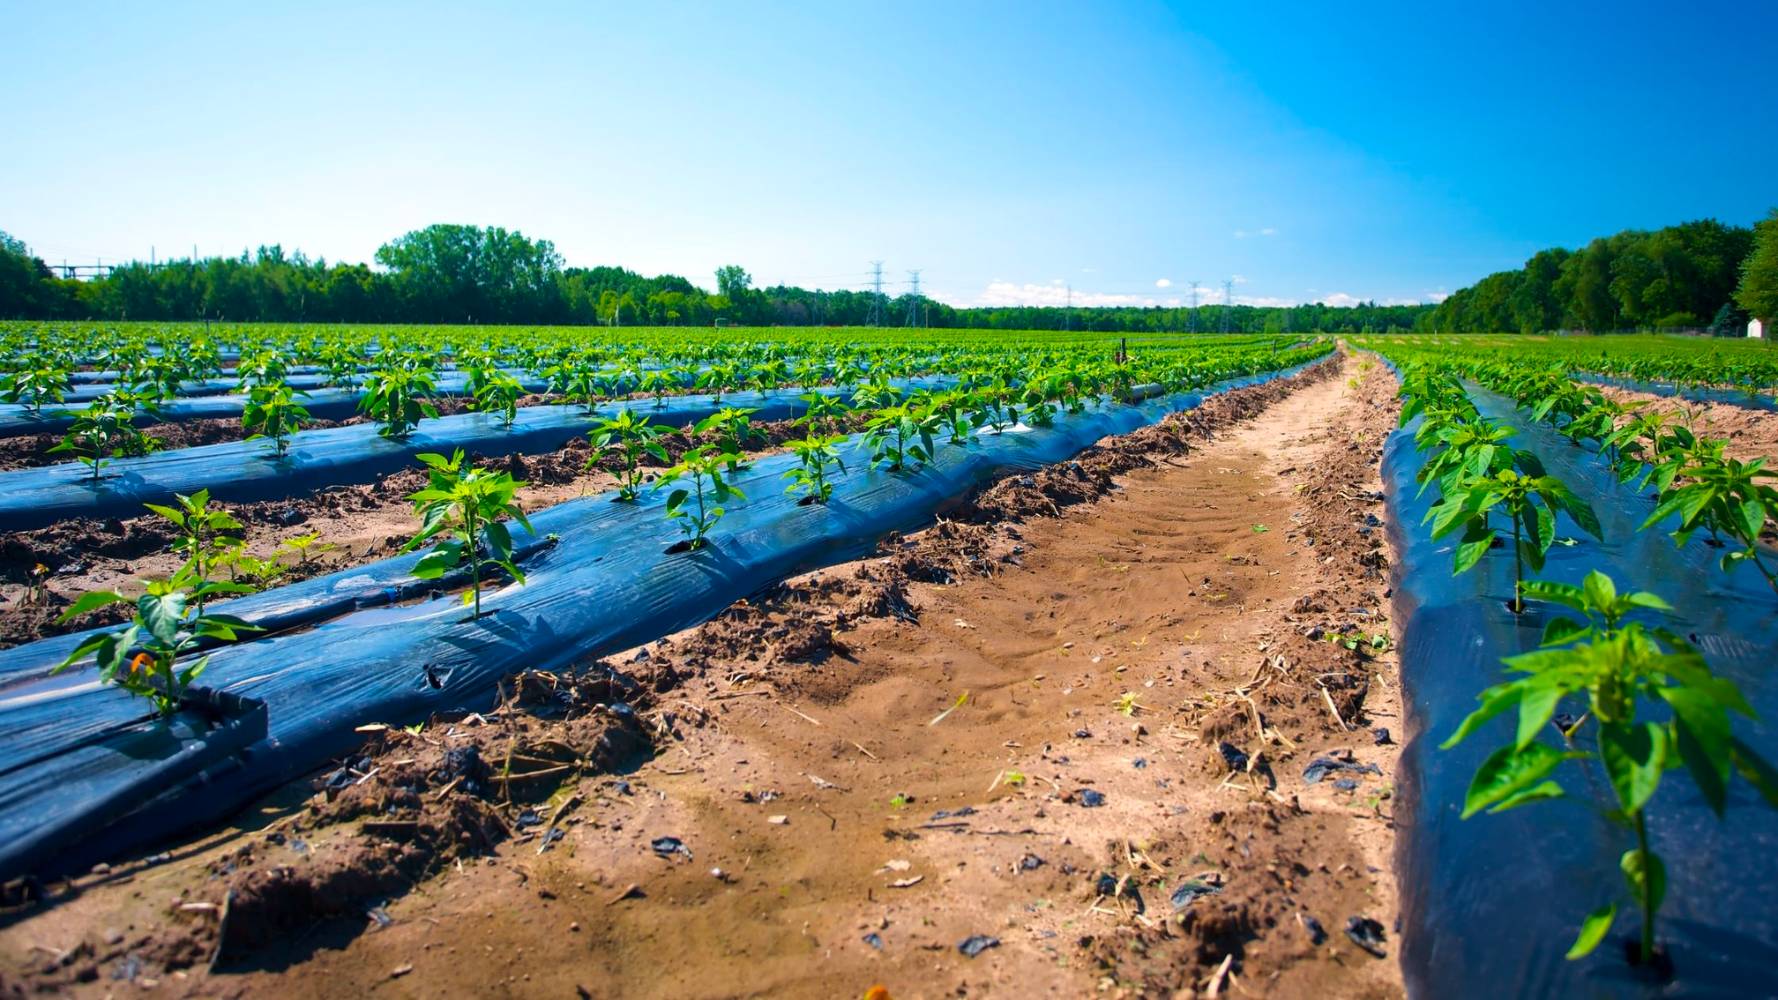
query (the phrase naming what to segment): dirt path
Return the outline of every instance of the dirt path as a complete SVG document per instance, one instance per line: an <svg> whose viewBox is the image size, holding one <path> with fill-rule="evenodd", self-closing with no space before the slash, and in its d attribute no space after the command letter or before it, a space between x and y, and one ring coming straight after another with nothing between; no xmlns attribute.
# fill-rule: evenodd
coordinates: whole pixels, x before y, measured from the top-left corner
<svg viewBox="0 0 1778 1000"><path fill-rule="evenodd" d="M1723 440L1727 443L1726 454L1743 462L1765 457L1770 465L1778 462L1778 413L1719 403L1699 402L1600 385L1599 390L1608 398L1620 403L1640 403L1650 410L1689 415L1694 429L1703 435Z"/></svg>
<svg viewBox="0 0 1778 1000"><path fill-rule="evenodd" d="M606 997L857 996L879 983L894 997L1164 995L1201 990L1251 996L1399 996L1391 867L1394 746L1371 731L1402 728L1385 606L1387 572L1376 465L1382 438L1393 424L1392 382L1383 369L1348 360L1342 376L1309 383L1209 442L1118 476L1116 491L1099 498L1114 452L1004 483L975 509L1029 512L1019 523L965 518L891 545L886 556L807 577L691 631L609 662L641 684L631 695L657 752L632 772L571 781L536 808L562 817L559 840L534 825L490 853L432 843L441 859L405 892L378 888L375 899L327 903L350 915L230 959L218 975L172 967L210 954L203 905L234 879L237 936L267 899L233 872L322 883L314 874L378 838L330 823L350 796L308 810L287 835L228 834L0 930L0 965L47 985L94 976L95 996L133 953L154 958L133 971L189 995L590 996ZM398 771L457 739L499 753L506 713L390 740L374 759ZM1368 956L1347 935L1348 920L1375 921L1389 959ZM1147 453L1189 424L1170 421L1131 449ZM411 845L374 847L398 869ZM428 803L454 793L462 776L435 792L418 780Z"/></svg>

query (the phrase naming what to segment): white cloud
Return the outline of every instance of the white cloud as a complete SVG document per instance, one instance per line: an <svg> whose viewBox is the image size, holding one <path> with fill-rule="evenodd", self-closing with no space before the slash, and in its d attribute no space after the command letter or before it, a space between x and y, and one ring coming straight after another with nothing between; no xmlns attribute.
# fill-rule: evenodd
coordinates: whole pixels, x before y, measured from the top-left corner
<svg viewBox="0 0 1778 1000"><path fill-rule="evenodd" d="M1449 297L1451 293L1445 290L1441 289L1434 291L1429 291L1424 293L1424 300L1434 303L1441 303Z"/></svg>
<svg viewBox="0 0 1778 1000"><path fill-rule="evenodd" d="M1252 231L1241 229L1235 230L1232 235L1236 239L1246 239L1252 237L1271 237L1277 235L1277 228L1268 226Z"/></svg>
<svg viewBox="0 0 1778 1000"><path fill-rule="evenodd" d="M976 298L974 305L987 306L1064 306L1069 304L1069 290L1057 284L1021 284L1005 281L992 281ZM1118 294L1075 290L1072 294L1072 304L1079 307L1100 306L1138 306L1153 303L1150 297L1131 294Z"/></svg>
<svg viewBox="0 0 1778 1000"><path fill-rule="evenodd" d="M1420 304L1425 300L1402 298L1368 299L1342 292L1338 292L1320 298L1316 300L1319 304L1335 307L1350 307L1368 303L1385 306L1403 306Z"/></svg>
<svg viewBox="0 0 1778 1000"><path fill-rule="evenodd" d="M1181 308L1191 304L1186 297L1178 294L1160 296L1140 293L1117 293L1068 288L1059 283L1022 283L995 278L974 298L937 296L958 306L1010 307L1016 306L1061 307L1071 303L1076 307L1135 307L1158 306ZM1290 308L1310 302L1336 307L1351 307L1368 301L1391 306L1442 300L1444 293L1430 293L1423 299L1367 299L1347 292L1337 292L1317 297L1294 298L1263 295L1225 295L1223 283L1197 286L1197 304L1202 307L1220 306L1228 303L1263 308ZM1233 285L1247 284L1248 279L1237 274L1229 279ZM1174 288L1169 279L1158 279L1156 288Z"/></svg>
<svg viewBox="0 0 1778 1000"><path fill-rule="evenodd" d="M1259 230L1259 235L1266 237L1274 236L1277 232L1276 228L1272 227L1266 227Z"/></svg>

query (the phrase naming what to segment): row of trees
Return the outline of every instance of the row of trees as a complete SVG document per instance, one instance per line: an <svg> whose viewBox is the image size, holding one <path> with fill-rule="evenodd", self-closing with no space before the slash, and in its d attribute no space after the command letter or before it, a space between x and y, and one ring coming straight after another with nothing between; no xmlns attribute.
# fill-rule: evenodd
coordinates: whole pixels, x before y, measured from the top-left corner
<svg viewBox="0 0 1778 1000"><path fill-rule="evenodd" d="M1228 329L1237 332L1363 332L1413 329L1431 306L1353 306L1148 308L958 307L906 295L879 299L868 291L808 289L790 286L755 288L750 275L738 265L719 268L712 293L675 274L647 277L620 267L567 268L552 243L496 227L436 225L401 236L377 250L376 265L331 263L272 245L235 257L125 264L92 281L64 280L10 237L0 247L0 318L179 320L210 318L230 321L709 325L718 321L746 325L903 325L912 314L923 326L995 329L1076 329L1133 333Z"/></svg>
<svg viewBox="0 0 1778 1000"><path fill-rule="evenodd" d="M1709 328L1719 335L1741 335L1749 314L1771 317L1778 306L1767 289L1778 288L1778 275L1759 261L1778 258L1778 209L1751 230L1706 219L1651 231L1629 230L1595 240L1577 251L1555 248L1538 252L1521 269L1495 273L1449 297L1428 315L1423 328L1442 332L1586 330L1590 332Z"/></svg>

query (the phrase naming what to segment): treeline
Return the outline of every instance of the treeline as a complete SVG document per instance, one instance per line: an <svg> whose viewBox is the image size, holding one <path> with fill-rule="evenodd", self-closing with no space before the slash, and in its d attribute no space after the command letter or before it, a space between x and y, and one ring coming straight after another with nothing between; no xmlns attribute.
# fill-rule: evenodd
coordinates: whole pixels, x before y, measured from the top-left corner
<svg viewBox="0 0 1778 1000"><path fill-rule="evenodd" d="M675 274L647 277L621 267L567 268L552 243L496 227L437 225L403 235L377 250L377 267L312 259L274 244L240 256L121 265L93 280L63 280L17 241L0 236L0 317L28 319L217 320L245 322L284 322L683 325L921 325L946 328L1013 329L1076 329L1131 333L1230 330L1234 332L1381 332L1412 329L1432 307L1365 304L1344 308L1312 304L1289 308L1201 306L1195 309L1156 307L955 307L926 298L876 296L866 291L828 291L786 286L755 288L744 268L720 268L713 293Z"/></svg>
<svg viewBox="0 0 1778 1000"><path fill-rule="evenodd" d="M1691 330L1706 328L1720 336L1742 336L1752 304L1747 265L1753 260L1755 230L1704 219L1651 231L1629 230L1594 240L1577 251L1555 248L1538 252L1521 269L1495 273L1447 298L1428 314L1424 328L1440 332L1581 330L1594 333L1636 330ZM1770 223L1760 223L1762 238Z"/></svg>

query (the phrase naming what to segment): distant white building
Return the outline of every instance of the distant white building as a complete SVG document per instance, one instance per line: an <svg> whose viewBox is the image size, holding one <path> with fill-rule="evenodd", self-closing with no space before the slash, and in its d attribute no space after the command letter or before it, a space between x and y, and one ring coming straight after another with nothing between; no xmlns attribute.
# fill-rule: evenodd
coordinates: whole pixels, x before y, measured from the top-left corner
<svg viewBox="0 0 1778 1000"><path fill-rule="evenodd" d="M1754 318L1748 323L1747 338L1765 338L1767 329L1773 321L1769 318L1765 319Z"/></svg>

